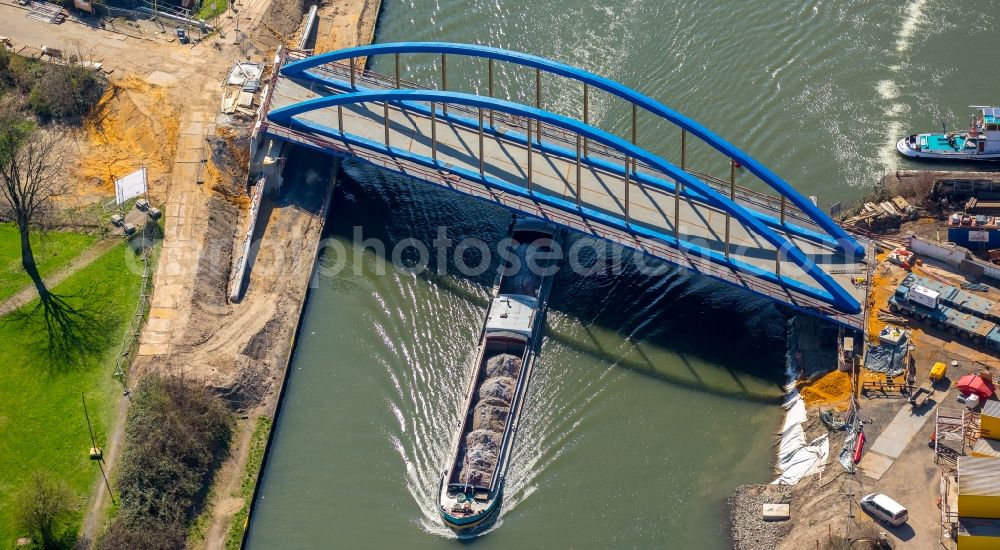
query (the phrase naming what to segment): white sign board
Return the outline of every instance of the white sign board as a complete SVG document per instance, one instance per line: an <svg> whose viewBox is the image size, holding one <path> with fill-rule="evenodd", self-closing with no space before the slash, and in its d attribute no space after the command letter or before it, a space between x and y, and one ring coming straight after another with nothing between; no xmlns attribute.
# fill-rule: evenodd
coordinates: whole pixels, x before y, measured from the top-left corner
<svg viewBox="0 0 1000 550"><path fill-rule="evenodd" d="M986 231L969 231L968 235L969 239L969 242L976 242L985 243L989 242L989 233Z"/></svg>
<svg viewBox="0 0 1000 550"><path fill-rule="evenodd" d="M115 181L116 201L120 205L132 198L143 195L147 192L147 185L146 170L144 166L143 168Z"/></svg>

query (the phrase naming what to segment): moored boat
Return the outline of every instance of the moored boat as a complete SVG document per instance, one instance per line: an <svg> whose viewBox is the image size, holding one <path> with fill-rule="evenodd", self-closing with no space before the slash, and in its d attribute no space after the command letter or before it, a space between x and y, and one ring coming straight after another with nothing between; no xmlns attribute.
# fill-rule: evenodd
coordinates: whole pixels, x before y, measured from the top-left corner
<svg viewBox="0 0 1000 550"><path fill-rule="evenodd" d="M482 525L492 518L499 508L506 474L538 345L540 341L547 298L556 264L551 252L551 245L558 237L558 229L539 220L518 218L511 226L509 246L500 247L504 266L493 289L490 305L480 336L479 350L470 368L470 378L458 431L449 453L440 488L439 509L445 524L457 531L466 531Z"/></svg>
<svg viewBox="0 0 1000 550"><path fill-rule="evenodd" d="M974 107L977 111L968 130L963 132L922 133L910 135L899 140L896 145L897 151L904 156L917 159L950 160L957 161L1000 161L1000 107Z"/></svg>

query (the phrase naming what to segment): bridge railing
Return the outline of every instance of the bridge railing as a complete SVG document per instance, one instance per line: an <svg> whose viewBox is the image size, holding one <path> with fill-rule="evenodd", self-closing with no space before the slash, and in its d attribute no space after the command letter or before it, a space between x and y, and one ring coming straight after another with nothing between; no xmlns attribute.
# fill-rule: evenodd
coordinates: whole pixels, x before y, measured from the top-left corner
<svg viewBox="0 0 1000 550"><path fill-rule="evenodd" d="M584 234L598 236L661 259L678 266L689 268L741 286L755 293L790 305L795 308L812 312L853 327L858 324L856 316L844 313L822 301L802 296L792 298L787 289L779 285L751 277L741 277L737 271L726 269L710 261L691 254L684 253L666 243L652 239L638 238L634 235L611 228L603 228L597 233L594 223L568 213L550 210L542 212L535 201L513 195L504 195L502 202L508 207L524 213L544 218ZM491 200L495 199L486 197L482 187L439 169L433 169L363 148L349 147L336 140L328 139L313 133L300 131L284 126L268 126L263 131L324 151L335 150L373 165L399 172L442 187L459 189L467 194Z"/></svg>
<svg viewBox="0 0 1000 550"><path fill-rule="evenodd" d="M358 60L379 56L394 56L395 70L391 82L397 88L402 87L400 54L440 55L440 64L436 65L440 78L438 90L448 90L447 63L448 55L485 60L487 65L488 97L495 97L494 66L496 61L535 70L535 107L542 108L542 74L554 75L582 85L582 122L590 126L590 96L592 91L601 91L626 101L631 107L631 136L618 136L637 145L638 139L638 112L645 111L680 128L680 168L687 171L686 144L689 133L726 157L731 168L730 180L735 180L735 164L743 166L763 183L778 193L778 206L783 224L789 206L794 205L817 226L830 236L838 248L863 258L865 248L807 199L798 194L791 186L763 165L704 126L649 97L604 77L558 62L527 54L484 46L466 44L413 42L403 43L378 44L335 51L294 62L282 69L286 76L297 76L336 61L346 61L350 67L348 72L352 86L358 73L362 73ZM585 138L583 146L585 156L589 152L590 143ZM537 136L544 136L540 127Z"/></svg>
<svg viewBox="0 0 1000 550"><path fill-rule="evenodd" d="M700 178L720 193L729 194L731 185L735 190L733 195L742 202L777 213L787 219L817 227L811 218L782 197L758 191L689 167L682 167L686 172ZM539 122L532 123L528 118L491 111L491 127L507 126L527 136L529 123L532 125L532 134L538 144L544 141L557 143L571 150L576 147L577 134ZM371 70L355 67L355 84L364 84L374 88L396 89L427 89L426 87L402 78L397 79ZM629 158L615 150L598 143L588 142L587 158L595 157L618 166L631 161L634 173L660 174L644 163ZM312 69L344 83L350 82L351 67L349 62L337 61ZM448 109L472 119L478 115L478 110L451 104ZM508 138L509 142L516 143L516 140ZM330 90L335 93L343 90Z"/></svg>

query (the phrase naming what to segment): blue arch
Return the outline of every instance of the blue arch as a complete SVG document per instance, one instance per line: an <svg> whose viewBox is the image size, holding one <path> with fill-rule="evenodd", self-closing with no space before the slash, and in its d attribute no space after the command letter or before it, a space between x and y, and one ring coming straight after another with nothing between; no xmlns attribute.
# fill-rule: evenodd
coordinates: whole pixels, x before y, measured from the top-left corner
<svg viewBox="0 0 1000 550"><path fill-rule="evenodd" d="M865 247L775 173L698 122L666 106L652 98L614 81L569 65L530 54L481 45L438 42L402 42L376 44L338 50L295 61L282 67L281 72L284 76L295 77L302 76L308 69L334 62L354 58L390 54L422 53L463 55L509 62L541 70L588 84L631 102L654 114L667 120L693 134L715 149L738 162L762 181L790 201L837 241L839 250L856 258L863 258L866 253Z"/></svg>
<svg viewBox="0 0 1000 550"><path fill-rule="evenodd" d="M790 221L783 221L778 217L761 212L749 211L768 225L783 231L787 235L792 235L815 242L831 246L840 251L839 241L825 232L808 229ZM307 80L319 81L341 93L352 91L370 91L383 88L369 88L356 84L352 87L347 81L331 76L308 73ZM586 163L624 178L625 169L622 165L608 162L598 157L584 157ZM440 120L472 129L478 127L478 122L470 118L451 112L442 112L437 114ZM673 182L655 178L640 171L630 175L633 180L652 186L666 186L666 192L674 193ZM533 146L540 151L559 156L575 155L575 153L557 145L553 145L547 142L534 142ZM430 115L431 109L419 103L405 104L406 109L426 116ZM515 131L509 131L502 134L505 139L527 141L528 135ZM697 201L703 201L701 196L689 189L685 188L678 191L686 198ZM501 135L496 128L484 127L484 131L494 137Z"/></svg>
<svg viewBox="0 0 1000 550"><path fill-rule="evenodd" d="M320 125L293 120L296 116L315 110L344 105L374 102L401 102L412 101L448 103L495 110L534 119L575 133L617 150L658 170L700 193L708 203L728 213L755 233L762 237L810 276L825 292L804 292L825 301L842 311L854 313L860 310L858 302L813 262L798 248L739 205L718 193L708 185L658 157L614 135L572 119L540 109L494 98L455 92L427 90L391 89L387 90L356 92L322 97L297 103L271 111L267 116L271 121L288 126L305 125L314 130L321 130ZM737 267L760 277L761 270L750 265L739 266L727 261L728 267ZM805 291L801 285L780 276L781 284ZM338 130L325 129L331 135L338 135ZM717 257L709 256L712 261L720 263ZM677 241L677 247L683 248L682 242Z"/></svg>

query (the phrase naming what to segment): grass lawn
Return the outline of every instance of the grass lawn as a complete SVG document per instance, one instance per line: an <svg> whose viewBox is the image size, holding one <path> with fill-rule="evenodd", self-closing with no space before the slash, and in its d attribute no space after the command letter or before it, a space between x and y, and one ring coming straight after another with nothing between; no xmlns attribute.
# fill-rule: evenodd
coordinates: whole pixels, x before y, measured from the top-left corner
<svg viewBox="0 0 1000 550"><path fill-rule="evenodd" d="M196 19L201 19L210 24L215 24L214 18L217 16L222 14L229 6L229 0L203 0L200 8L193 18Z"/></svg>
<svg viewBox="0 0 1000 550"><path fill-rule="evenodd" d="M262 465L272 424L270 417L263 416L258 418L252 437L247 462L245 467L239 496L243 498L244 503L233 519L227 536L225 546L226 550L239 550L241 546L246 527L246 523L255 485Z"/></svg>
<svg viewBox="0 0 1000 550"><path fill-rule="evenodd" d="M81 394L85 395L99 445L105 444L121 388L112 373L120 339L137 304L140 281L139 263L123 242L53 289L73 308L90 308L97 330L88 331L74 365L50 358L43 313L39 312L25 319L16 318L17 313L32 309L38 300L15 313L0 318L0 415L0 548L11 547L18 536L12 518L12 495L21 489L34 471L45 468L57 479L64 481L79 498L78 522L91 485L99 474L97 465L88 458L88 450L91 445L81 401Z"/></svg>
<svg viewBox="0 0 1000 550"><path fill-rule="evenodd" d="M97 240L97 236L65 231L54 231L46 233L32 232L31 239L36 262L43 278L68 263ZM19 231L13 223L0 223L0 300L1 302L32 282L21 266Z"/></svg>

